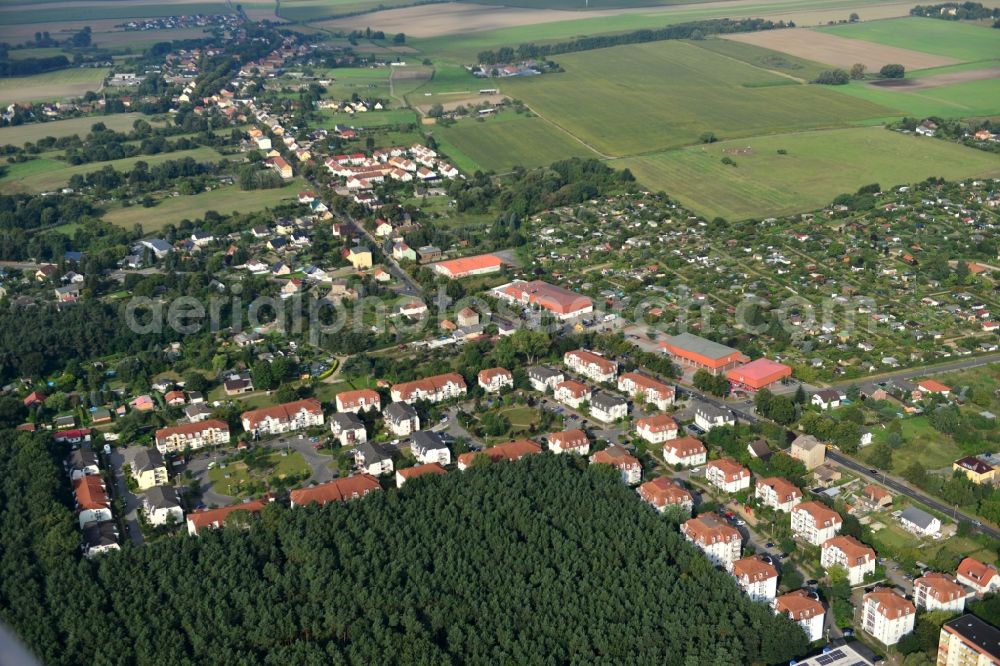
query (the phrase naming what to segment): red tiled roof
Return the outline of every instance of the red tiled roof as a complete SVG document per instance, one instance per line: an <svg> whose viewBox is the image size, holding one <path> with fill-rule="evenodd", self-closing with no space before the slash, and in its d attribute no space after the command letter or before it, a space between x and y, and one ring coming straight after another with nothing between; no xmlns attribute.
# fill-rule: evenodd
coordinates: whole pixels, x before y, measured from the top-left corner
<svg viewBox="0 0 1000 666"><path fill-rule="evenodd" d="M448 373L429 377L418 380L397 384L392 386L391 391L399 393L401 399L406 400L417 390L421 390L427 393L435 393L447 383L454 383L462 388L466 388L466 384L464 379L459 373Z"/></svg>
<svg viewBox="0 0 1000 666"><path fill-rule="evenodd" d="M777 495L780 502L784 503L796 497L802 497L802 492L793 484L784 478L778 477L768 477L770 478L758 479L756 483L759 486L767 486L773 489Z"/></svg>
<svg viewBox="0 0 1000 666"><path fill-rule="evenodd" d="M606 449L596 452L590 459L591 463L598 464L607 464L617 468L628 468L641 467L641 463L624 448L618 445L612 445Z"/></svg>
<svg viewBox="0 0 1000 666"><path fill-rule="evenodd" d="M639 430L641 429L656 433L664 432L678 429L677 424L671 416L666 414L657 414L657 415L636 420L636 429Z"/></svg>
<svg viewBox="0 0 1000 666"><path fill-rule="evenodd" d="M699 440L692 436L688 435L665 442L663 448L670 451L676 456L680 458L685 458L704 453L708 453L705 447Z"/></svg>
<svg viewBox="0 0 1000 666"><path fill-rule="evenodd" d="M996 567L984 563L970 557L966 557L960 563L957 569L957 576L970 580L981 586L986 586L994 576L998 575L998 571Z"/></svg>
<svg viewBox="0 0 1000 666"><path fill-rule="evenodd" d="M864 595L864 600L866 604L871 600L876 603L876 611L885 618L891 620L897 619L915 613L915 608L912 603L894 591L886 588L879 588L874 591Z"/></svg>
<svg viewBox="0 0 1000 666"><path fill-rule="evenodd" d="M593 303L589 298L560 287L541 281L536 280L529 282L518 281L510 284L502 292L509 297L524 302L535 304L542 308L561 314L567 314L592 307Z"/></svg>
<svg viewBox="0 0 1000 666"><path fill-rule="evenodd" d="M621 375L618 382L621 387L625 382L630 381L640 390L644 391L649 390L655 390L664 398L674 394L674 389L669 385L638 372L629 372Z"/></svg>
<svg viewBox="0 0 1000 666"><path fill-rule="evenodd" d="M74 493L79 510L91 510L104 508L108 507L110 503L100 476L89 475L80 478L73 482Z"/></svg>
<svg viewBox="0 0 1000 666"><path fill-rule="evenodd" d="M187 519L189 524L194 526L196 532L206 528L212 528L224 525L229 515L236 511L247 511L251 513L258 513L266 506L267 501L260 499L215 509L208 509L200 511L196 511L188 514Z"/></svg>
<svg viewBox="0 0 1000 666"><path fill-rule="evenodd" d="M501 258L491 254L460 258L441 262L435 265L448 272L452 277L461 277L474 271L478 271L493 268L499 268L504 264Z"/></svg>
<svg viewBox="0 0 1000 666"><path fill-rule="evenodd" d="M823 544L822 549L835 548L843 552L847 559L850 567L861 565L876 559L876 553L873 549L849 535L839 535L828 540Z"/></svg>
<svg viewBox="0 0 1000 666"><path fill-rule="evenodd" d="M734 527L724 523L712 514L706 514L686 521L682 526L682 531L698 543L708 545L715 543L724 542L741 541L741 535Z"/></svg>
<svg viewBox="0 0 1000 666"><path fill-rule="evenodd" d="M928 392L937 393L950 392L951 388L938 381L933 379L926 379L919 382L918 387Z"/></svg>
<svg viewBox="0 0 1000 666"><path fill-rule="evenodd" d="M547 436L549 442L564 450L589 444L589 440L585 432L579 429L570 429L560 432L552 433Z"/></svg>
<svg viewBox="0 0 1000 666"><path fill-rule="evenodd" d="M512 378L511 372L504 368L500 367L491 368L482 370L478 373L478 380L483 383L490 384L493 378L499 376L508 378Z"/></svg>
<svg viewBox="0 0 1000 666"><path fill-rule="evenodd" d="M564 359L575 357L581 362L587 365L596 365L603 373L612 373L616 371L617 365L612 361L592 352L582 349L565 352Z"/></svg>
<svg viewBox="0 0 1000 666"><path fill-rule="evenodd" d="M750 582L758 582L778 577L777 571L775 567L758 556L751 556L736 561L733 565L733 574L739 579L748 578Z"/></svg>
<svg viewBox="0 0 1000 666"><path fill-rule="evenodd" d="M336 401L345 409L357 407L363 403L367 405L380 404L380 397L378 393L371 389L354 390L342 392L336 395Z"/></svg>
<svg viewBox="0 0 1000 666"><path fill-rule="evenodd" d="M541 446L530 440L517 440L489 448L479 452L469 452L458 455L458 462L465 466L471 465L478 455L484 455L494 462L505 460L515 461L527 455L541 454Z"/></svg>
<svg viewBox="0 0 1000 666"><path fill-rule="evenodd" d="M780 613L786 613L791 619L796 622L813 618L824 614L823 604L811 594L805 590L799 589L775 598L775 608Z"/></svg>
<svg viewBox="0 0 1000 666"><path fill-rule="evenodd" d="M428 474L435 475L444 475L447 473L444 467L438 463L432 462L398 470L397 473L407 480Z"/></svg>
<svg viewBox="0 0 1000 666"><path fill-rule="evenodd" d="M711 461L706 465L706 469L718 469L722 471L727 482L735 481L742 478L749 477L749 470L731 458L722 458Z"/></svg>
<svg viewBox="0 0 1000 666"><path fill-rule="evenodd" d="M639 486L638 493L643 500L657 507L694 501L691 493L673 480L667 477L661 476L646 482Z"/></svg>
<svg viewBox="0 0 1000 666"><path fill-rule="evenodd" d="M821 503L813 501L802 503L793 508L792 511L803 512L807 513L811 516L818 527L823 527L830 526L842 523L842 519L838 513Z"/></svg>
<svg viewBox="0 0 1000 666"><path fill-rule="evenodd" d="M307 488L297 489L290 492L290 501L297 506L302 506L314 502L323 505L330 502L344 501L358 497L362 497L373 491L381 490L381 486L376 478L366 473L334 480L330 482Z"/></svg>
<svg viewBox="0 0 1000 666"><path fill-rule="evenodd" d="M320 401L313 399L306 399L245 412L241 416L241 420L246 420L251 430L268 418L286 421L290 420L303 409L313 414L322 414L322 407Z"/></svg>
<svg viewBox="0 0 1000 666"><path fill-rule="evenodd" d="M228 431L229 428L227 423L218 419L211 419L200 422L181 424L169 427L158 429L155 434L155 439L158 444L164 442L168 438L174 435L181 435L190 437L211 429L220 429Z"/></svg>
<svg viewBox="0 0 1000 666"><path fill-rule="evenodd" d="M554 390L558 391L562 388L568 390L573 397L580 397L591 392L591 389L583 383L573 380L566 380L556 385Z"/></svg>
<svg viewBox="0 0 1000 666"><path fill-rule="evenodd" d="M914 587L925 587L929 595L938 601L944 603L950 602L956 600L965 596L966 592L965 588L959 584L950 576L946 574L937 572L929 572L918 578L914 582Z"/></svg>

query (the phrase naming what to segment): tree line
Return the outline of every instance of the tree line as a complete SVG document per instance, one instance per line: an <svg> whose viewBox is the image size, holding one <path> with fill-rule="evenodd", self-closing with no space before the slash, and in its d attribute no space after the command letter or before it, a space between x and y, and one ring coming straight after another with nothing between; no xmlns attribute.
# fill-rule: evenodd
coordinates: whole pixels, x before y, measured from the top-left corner
<svg viewBox="0 0 1000 666"><path fill-rule="evenodd" d="M759 18L745 19L733 19L725 18L681 23L657 29L642 29L627 33L577 38L573 40L548 44L525 43L517 47L502 47L496 50L486 50L478 53L478 64L491 65L503 64L521 60L546 58L554 55L605 48L620 45L679 39L704 39L707 35L752 32L790 27L795 27L794 22L774 21Z"/></svg>
<svg viewBox="0 0 1000 666"><path fill-rule="evenodd" d="M513 464L478 465L465 472L411 480L401 491L389 490L346 504L291 509L270 504L257 519L235 514L227 527L195 538L179 537L81 562L58 457L41 438L0 432L0 497L8 510L0 514L0 567L13 574L0 579L0 615L47 664L95 663L334 664L407 663L541 663L596 662L723 666L739 663L785 663L807 650L806 636L784 616L774 616L768 605L751 602L726 573L717 570L678 534L677 525L644 505L613 471L564 456L537 455Z"/></svg>
<svg viewBox="0 0 1000 666"><path fill-rule="evenodd" d="M960 3L949 2L931 5L917 5L910 10L910 15L956 21L965 20L1000 19L1000 8L991 8L977 2L966 2Z"/></svg>

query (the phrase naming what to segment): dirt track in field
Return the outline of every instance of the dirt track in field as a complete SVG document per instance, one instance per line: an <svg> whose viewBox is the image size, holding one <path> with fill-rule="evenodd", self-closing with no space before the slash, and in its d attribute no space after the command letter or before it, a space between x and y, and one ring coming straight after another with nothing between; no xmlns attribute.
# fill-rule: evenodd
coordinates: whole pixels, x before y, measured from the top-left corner
<svg viewBox="0 0 1000 666"><path fill-rule="evenodd" d="M923 90L987 79L1000 78L1000 67L986 69L948 73L917 78L878 81L869 84L884 90L897 90L906 92Z"/></svg>
<svg viewBox="0 0 1000 666"><path fill-rule="evenodd" d="M859 40L845 38L806 29L796 28L724 36L724 38L742 42L845 69L849 69L854 63L862 63L871 71L877 71L883 66L890 63L901 64L910 71L961 63L961 61L946 57Z"/></svg>

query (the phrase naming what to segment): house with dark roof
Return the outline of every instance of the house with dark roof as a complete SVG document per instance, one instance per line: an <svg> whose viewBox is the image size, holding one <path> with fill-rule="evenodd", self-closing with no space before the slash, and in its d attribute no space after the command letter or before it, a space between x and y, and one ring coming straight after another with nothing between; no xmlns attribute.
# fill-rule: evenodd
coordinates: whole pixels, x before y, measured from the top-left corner
<svg viewBox="0 0 1000 666"><path fill-rule="evenodd" d="M393 469L393 463L391 453L385 446L372 442L365 441L359 444L355 448L355 464L366 473L375 476L392 473Z"/></svg>

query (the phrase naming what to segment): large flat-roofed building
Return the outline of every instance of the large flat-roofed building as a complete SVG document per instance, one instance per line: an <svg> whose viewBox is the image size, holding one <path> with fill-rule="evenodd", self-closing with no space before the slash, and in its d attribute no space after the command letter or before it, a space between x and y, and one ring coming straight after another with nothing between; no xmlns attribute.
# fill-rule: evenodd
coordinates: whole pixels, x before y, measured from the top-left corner
<svg viewBox="0 0 1000 666"><path fill-rule="evenodd" d="M489 254L449 260L434 265L433 268L436 273L450 279L455 279L499 272L503 264L503 260L494 255Z"/></svg>
<svg viewBox="0 0 1000 666"><path fill-rule="evenodd" d="M697 370L704 369L714 375L721 374L751 360L738 350L689 333L682 333L677 335L667 337L660 345L671 357L673 361L680 366Z"/></svg>
<svg viewBox="0 0 1000 666"><path fill-rule="evenodd" d="M521 281L516 281L496 288L493 292L495 296L501 299L522 304L526 306L533 305L548 311L560 319L567 319L587 314L593 312L593 301L587 297L555 285L550 284L543 281L536 280L531 282Z"/></svg>
<svg viewBox="0 0 1000 666"><path fill-rule="evenodd" d="M755 392L767 388L771 388L792 375L792 369L788 366L765 358L761 358L728 371L726 376L733 388L742 390Z"/></svg>
<svg viewBox="0 0 1000 666"><path fill-rule="evenodd" d="M944 624L941 629L936 666L1000 666L1000 630L970 613Z"/></svg>

